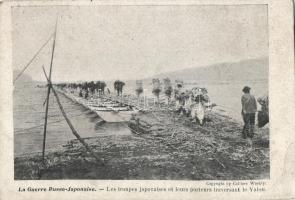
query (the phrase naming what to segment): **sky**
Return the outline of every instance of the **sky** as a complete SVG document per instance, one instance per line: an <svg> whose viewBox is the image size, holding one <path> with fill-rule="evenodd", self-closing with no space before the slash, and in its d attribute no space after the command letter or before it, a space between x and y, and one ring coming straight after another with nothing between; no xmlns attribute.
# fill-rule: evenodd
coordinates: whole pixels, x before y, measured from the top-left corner
<svg viewBox="0 0 295 200"><path fill-rule="evenodd" d="M53 64L52 81L109 80L120 79L141 79L161 73L195 67L201 67L224 62L235 62L243 60L259 58L268 56L268 38L267 7L263 5L211 6L194 6L56 6L14 7L12 11L12 19L13 69L22 69L54 31L56 18L58 18L56 45ZM52 39L26 71L34 80L45 81L42 69L42 64L47 70L49 69L52 46Z"/></svg>

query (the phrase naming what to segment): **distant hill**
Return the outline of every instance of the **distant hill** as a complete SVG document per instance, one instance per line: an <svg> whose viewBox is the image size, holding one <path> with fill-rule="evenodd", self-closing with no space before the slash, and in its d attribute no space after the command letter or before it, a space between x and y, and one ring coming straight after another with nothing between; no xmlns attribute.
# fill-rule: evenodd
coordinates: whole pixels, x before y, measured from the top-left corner
<svg viewBox="0 0 295 200"><path fill-rule="evenodd" d="M173 80L178 79L186 80L203 81L230 81L253 80L267 80L268 78L269 67L268 58L263 58L259 59L246 60L242 61L233 63L226 63L216 64L205 67L198 67L181 70L165 73L160 74L155 76L155 78L163 78L168 77Z"/></svg>
<svg viewBox="0 0 295 200"><path fill-rule="evenodd" d="M32 77L29 75L25 73L24 73L17 79L16 84L23 83L32 83L33 81ZM19 75L21 71L19 70L14 70L13 73L13 80L15 80L15 78Z"/></svg>

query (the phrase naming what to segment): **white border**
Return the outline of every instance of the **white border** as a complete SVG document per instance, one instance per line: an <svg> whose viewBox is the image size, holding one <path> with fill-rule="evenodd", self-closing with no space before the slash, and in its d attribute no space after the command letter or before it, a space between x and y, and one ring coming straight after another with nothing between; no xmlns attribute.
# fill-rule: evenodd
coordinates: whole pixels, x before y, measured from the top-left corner
<svg viewBox="0 0 295 200"><path fill-rule="evenodd" d="M231 198L236 199L282 199L295 197L295 185L290 172L294 163L295 152L294 99L294 45L292 4L292 0L211 0L189 1L128 1L123 1L17 1L5 2L1 4L1 49L0 60L1 64L0 73L0 89L1 93L0 100L0 174L1 178L0 187L0 199L197 199L227 199ZM194 187L206 185L206 181L120 181L86 180L77 180L25 181L14 181L13 171L13 143L12 108L12 90L11 43L11 14L10 10L11 6L36 6L71 5L75 6L124 5L214 5L242 5L244 4L267 4L269 17L269 83L271 132L271 180L266 180L267 184L268 192L264 193L187 193L183 194L179 193L149 193L145 194L141 193L108 193L104 192L90 193L21 193L17 192L18 187L39 186L89 186L93 185L103 187L107 185L112 186L140 186L138 185L166 187L173 186Z"/></svg>

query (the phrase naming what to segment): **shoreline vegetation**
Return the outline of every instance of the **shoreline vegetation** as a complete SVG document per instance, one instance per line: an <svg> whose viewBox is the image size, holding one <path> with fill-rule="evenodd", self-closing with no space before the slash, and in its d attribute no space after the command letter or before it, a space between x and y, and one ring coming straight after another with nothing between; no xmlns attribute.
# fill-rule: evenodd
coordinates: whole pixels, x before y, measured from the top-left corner
<svg viewBox="0 0 295 200"><path fill-rule="evenodd" d="M58 179L98 179L159 180L232 180L265 179L269 178L270 169L269 162L269 127L256 128L256 134L252 140L241 139L242 125L229 117L215 112L210 112L203 126L197 125L195 121L186 116L180 115L168 108L159 110L155 108L138 112L126 125L130 128L133 134L129 135L120 135L100 136L84 139L97 156L105 161L104 166L97 162L76 139L67 142L61 150L47 152L45 157L47 162L43 163L41 153L28 154L15 157L15 180ZM67 98L63 94L60 98Z"/></svg>

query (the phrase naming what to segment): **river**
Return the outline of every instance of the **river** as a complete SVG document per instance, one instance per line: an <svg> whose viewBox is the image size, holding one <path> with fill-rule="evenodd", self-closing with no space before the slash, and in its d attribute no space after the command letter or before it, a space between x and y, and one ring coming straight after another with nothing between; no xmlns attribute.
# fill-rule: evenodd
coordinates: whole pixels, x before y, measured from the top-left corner
<svg viewBox="0 0 295 200"><path fill-rule="evenodd" d="M16 156L23 154L40 152L42 151L43 137L43 133L45 106L43 106L46 96L47 89L37 87L37 84L28 83L30 84L19 84L14 87L13 109L14 113L13 117L14 129L14 152ZM88 137L93 137L105 135L127 135L132 133L124 123L110 123L98 124L101 120L96 114L91 113L80 105L74 103L63 95L59 95L62 104L67 114L76 130L83 138ZM49 107L48 120L46 144L46 150L49 151L56 150L62 147L68 141L75 138L63 117L58 107L58 105L53 94L51 94Z"/></svg>

